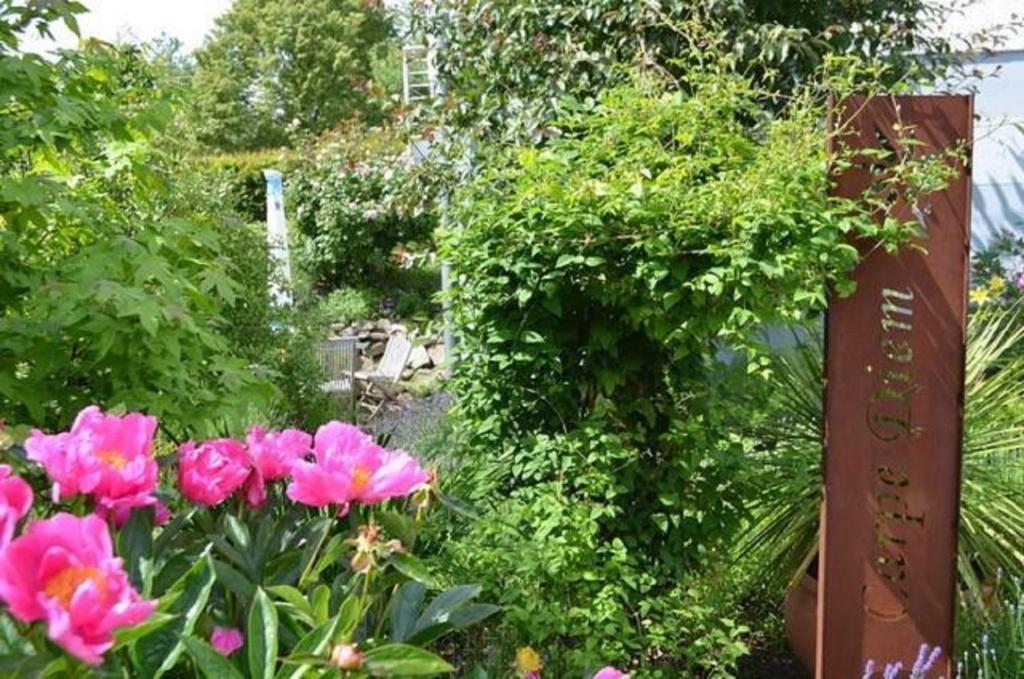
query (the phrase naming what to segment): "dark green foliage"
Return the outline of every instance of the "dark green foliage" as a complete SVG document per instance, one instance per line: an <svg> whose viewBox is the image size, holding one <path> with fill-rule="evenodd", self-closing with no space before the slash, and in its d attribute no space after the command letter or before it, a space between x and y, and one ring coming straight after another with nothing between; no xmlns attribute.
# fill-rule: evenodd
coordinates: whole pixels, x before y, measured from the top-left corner
<svg viewBox="0 0 1024 679"><path fill-rule="evenodd" d="M387 294L387 300L394 303L394 312L397 317L422 322L428 322L436 319L440 316L441 307L436 298L441 286L441 275L439 263L432 258L426 258L410 268L394 270L386 278L382 285Z"/></svg>
<svg viewBox="0 0 1024 679"><path fill-rule="evenodd" d="M427 600L427 587L420 582L410 581L403 584L395 593L389 616L391 641L398 643L426 644L444 635L466 628L497 614L500 610L497 606L475 602L481 591L480 585L466 585L454 587L439 594L431 600Z"/></svg>
<svg viewBox="0 0 1024 679"><path fill-rule="evenodd" d="M194 188L193 195L202 196L204 209L220 214L230 214L247 223L259 222L266 223L266 181L263 171L270 169L281 171L287 177L295 161L287 150L266 150L261 152L227 154L189 159L186 164L187 180Z"/></svg>

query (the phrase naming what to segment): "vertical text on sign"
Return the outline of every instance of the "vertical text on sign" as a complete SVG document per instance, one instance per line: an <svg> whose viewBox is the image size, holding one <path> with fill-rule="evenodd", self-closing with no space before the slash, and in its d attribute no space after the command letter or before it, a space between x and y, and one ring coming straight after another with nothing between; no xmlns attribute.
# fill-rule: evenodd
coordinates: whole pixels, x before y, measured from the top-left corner
<svg viewBox="0 0 1024 679"><path fill-rule="evenodd" d="M911 482L906 458L909 452L904 444L921 436L922 430L914 425L912 397L919 387L914 377L914 356L912 342L915 293L911 287L894 288L884 287L881 293L877 362L867 366L875 381L867 408L867 421L877 449L873 490L874 538L871 562L874 578L863 586L862 599L865 613L882 622L896 622L906 618L910 609L909 578L912 565L907 554L908 531L924 529L924 515L913 512L906 498Z"/></svg>

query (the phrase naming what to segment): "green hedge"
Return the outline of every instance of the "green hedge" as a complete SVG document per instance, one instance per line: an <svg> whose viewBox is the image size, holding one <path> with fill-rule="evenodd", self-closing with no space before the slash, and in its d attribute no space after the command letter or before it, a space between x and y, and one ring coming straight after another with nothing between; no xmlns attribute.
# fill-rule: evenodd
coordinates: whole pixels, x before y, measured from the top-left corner
<svg viewBox="0 0 1024 679"><path fill-rule="evenodd" d="M262 171L269 169L275 169L285 173L286 178L296 162L294 152L284 149L272 149L257 152L226 154L200 157L192 160L189 167L190 181L196 184L197 193L203 195L208 207L214 211L232 213L244 222L266 222L266 181Z"/></svg>

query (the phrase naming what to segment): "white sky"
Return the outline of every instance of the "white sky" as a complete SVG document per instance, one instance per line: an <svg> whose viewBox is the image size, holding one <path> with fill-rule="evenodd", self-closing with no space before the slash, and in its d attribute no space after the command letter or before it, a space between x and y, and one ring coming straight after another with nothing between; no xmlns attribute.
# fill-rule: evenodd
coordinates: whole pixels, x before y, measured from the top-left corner
<svg viewBox="0 0 1024 679"><path fill-rule="evenodd" d="M114 41L119 38L150 40L164 33L179 38L189 51L198 47L207 33L214 26L214 20L231 5L231 0L84 0L83 4L90 8L89 13L78 16L83 37L93 37L108 41ZM58 46L71 47L77 44L77 39L69 31L55 31ZM34 40L29 43L35 51L45 51L54 47L52 42Z"/></svg>
<svg viewBox="0 0 1024 679"><path fill-rule="evenodd" d="M83 0L91 11L79 18L83 35L113 41L120 37L148 40L165 33L181 39L188 50L198 47L218 16L230 6L232 0ZM974 4L960 16L956 17L947 28L947 32L961 35L977 31L995 24L1008 21L1013 14L1024 15L1024 0L975 0ZM57 37L60 46L73 46L76 42L73 35L62 31ZM1003 47L1024 50L1024 32ZM31 44L36 51L44 51L53 45L34 40ZM401 0L389 0L389 4L401 4Z"/></svg>

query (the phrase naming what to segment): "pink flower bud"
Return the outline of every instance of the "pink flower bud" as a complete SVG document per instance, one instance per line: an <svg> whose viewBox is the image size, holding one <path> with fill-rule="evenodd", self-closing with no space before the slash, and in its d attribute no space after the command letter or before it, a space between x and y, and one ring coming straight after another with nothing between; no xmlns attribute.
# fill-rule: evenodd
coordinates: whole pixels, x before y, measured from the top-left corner
<svg viewBox="0 0 1024 679"><path fill-rule="evenodd" d="M243 646L243 637L241 631L235 628L214 627L210 640L211 645L216 651L225 656L229 656Z"/></svg>
<svg viewBox="0 0 1024 679"><path fill-rule="evenodd" d="M363 654L359 652L357 644L340 644L335 646L332 652L330 661L332 665L343 671L353 671L360 670L364 663L365 658Z"/></svg>

